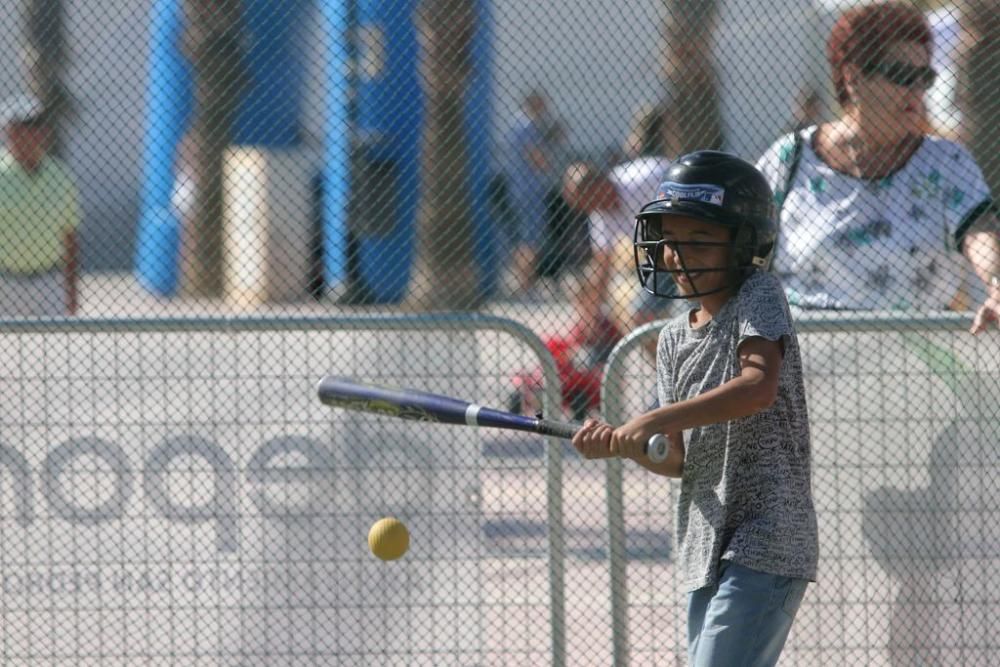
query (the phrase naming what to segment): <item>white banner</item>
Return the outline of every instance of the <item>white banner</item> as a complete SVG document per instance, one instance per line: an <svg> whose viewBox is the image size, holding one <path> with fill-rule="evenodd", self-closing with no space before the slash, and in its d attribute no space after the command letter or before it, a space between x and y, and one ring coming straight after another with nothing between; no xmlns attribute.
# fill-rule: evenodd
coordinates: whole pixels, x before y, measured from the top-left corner
<svg viewBox="0 0 1000 667"><path fill-rule="evenodd" d="M479 397L482 373L498 377L499 347L493 342L481 360L477 333L232 331L213 332L0 334L0 503L0 625L5 659L16 665L69 664L86 657L101 665L168 664L200 665L437 664L441 655L468 656L473 663L503 648L504 587L491 584L504 576L504 563L481 562L479 433L474 429L421 424L330 410L316 396L316 383L326 372L468 397ZM399 562L384 564L367 552L368 526L389 514L409 524L412 550ZM543 585L539 601L546 624L547 592ZM539 647L546 655L550 647L543 630ZM544 486L525 491L544 499ZM508 335L505 349L517 351Z"/></svg>

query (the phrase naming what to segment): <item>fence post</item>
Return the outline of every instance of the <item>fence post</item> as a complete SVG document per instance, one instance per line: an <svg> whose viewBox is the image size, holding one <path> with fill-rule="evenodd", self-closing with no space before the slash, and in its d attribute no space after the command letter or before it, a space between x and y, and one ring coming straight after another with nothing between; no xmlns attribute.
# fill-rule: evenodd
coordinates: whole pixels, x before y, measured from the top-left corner
<svg viewBox="0 0 1000 667"><path fill-rule="evenodd" d="M617 667L626 667L629 663L627 565L627 548L624 521L623 478L623 466L620 459L607 459L606 464L606 483L609 541L609 563L612 627L612 648L613 664ZM663 322L653 322L642 326L619 342L612 351L607 362L601 384L601 414L606 421L613 425L619 425L623 420L622 390L624 383L624 375L621 361L652 332L658 332Z"/></svg>

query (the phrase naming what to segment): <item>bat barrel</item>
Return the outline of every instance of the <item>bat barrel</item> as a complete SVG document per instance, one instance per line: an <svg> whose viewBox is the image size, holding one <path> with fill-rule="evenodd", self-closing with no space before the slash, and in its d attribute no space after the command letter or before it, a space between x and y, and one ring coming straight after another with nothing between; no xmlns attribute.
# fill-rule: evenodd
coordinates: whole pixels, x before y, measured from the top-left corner
<svg viewBox="0 0 1000 667"><path fill-rule="evenodd" d="M360 384L346 378L335 376L326 376L319 383L318 392L321 402L330 406L373 413L391 417L418 421L517 430L570 439L574 436L581 426L577 424L553 421L529 417L484 407L477 404L453 398L415 390L389 388ZM666 459L669 449L669 441L664 435L658 434L651 437L645 448L647 456L654 462L661 462Z"/></svg>
<svg viewBox="0 0 1000 667"><path fill-rule="evenodd" d="M470 403L449 397L414 390L398 389L359 384L347 378L335 376L326 376L319 382L318 391L320 401L329 406L372 413L409 420L455 424L467 424L466 416Z"/></svg>
<svg viewBox="0 0 1000 667"><path fill-rule="evenodd" d="M539 433L539 419L514 414L481 406L477 404L445 396L409 389L394 389L357 383L350 379L336 376L325 376L318 385L318 392L321 402L329 406L418 421L508 429ZM546 433L568 438L559 429L553 430L551 425Z"/></svg>

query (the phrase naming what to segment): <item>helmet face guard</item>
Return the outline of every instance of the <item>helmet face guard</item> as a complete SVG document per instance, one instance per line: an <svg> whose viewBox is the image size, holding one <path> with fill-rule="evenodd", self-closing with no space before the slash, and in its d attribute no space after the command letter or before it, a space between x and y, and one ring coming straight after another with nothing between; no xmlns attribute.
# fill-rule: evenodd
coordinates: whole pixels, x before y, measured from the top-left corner
<svg viewBox="0 0 1000 667"><path fill-rule="evenodd" d="M740 221L731 219L723 221L718 214L705 215L695 206L670 206L670 202L660 200L647 205L636 218L634 233L634 258L640 283L645 291L658 297L674 299L696 298L738 288L752 271L767 266L767 258L756 255L757 241L754 225L743 225ZM733 233L729 241L677 241L664 239L663 227L671 216L681 216L698 219L727 228ZM689 268L685 259L685 250L695 247L726 247L730 249L730 261L724 266ZM697 290L696 276L707 273L726 273L730 277L723 285L711 290ZM664 262L664 251L668 246L676 254L680 268L670 270ZM681 293L674 278L681 273L694 289Z"/></svg>

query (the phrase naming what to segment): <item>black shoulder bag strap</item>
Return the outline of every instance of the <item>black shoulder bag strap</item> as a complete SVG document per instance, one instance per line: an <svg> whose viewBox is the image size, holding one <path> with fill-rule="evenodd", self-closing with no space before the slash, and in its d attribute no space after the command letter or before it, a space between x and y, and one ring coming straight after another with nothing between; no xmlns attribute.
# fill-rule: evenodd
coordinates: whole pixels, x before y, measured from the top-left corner
<svg viewBox="0 0 1000 667"><path fill-rule="evenodd" d="M803 150L804 139L801 132L795 131L793 135L794 139L791 154L789 160L783 164L783 172L781 172L779 181L782 185L775 207L775 221L778 227L778 237L780 237L781 229L781 215L797 173ZM777 254L778 245L777 239L771 259L771 268L774 264L774 259Z"/></svg>

